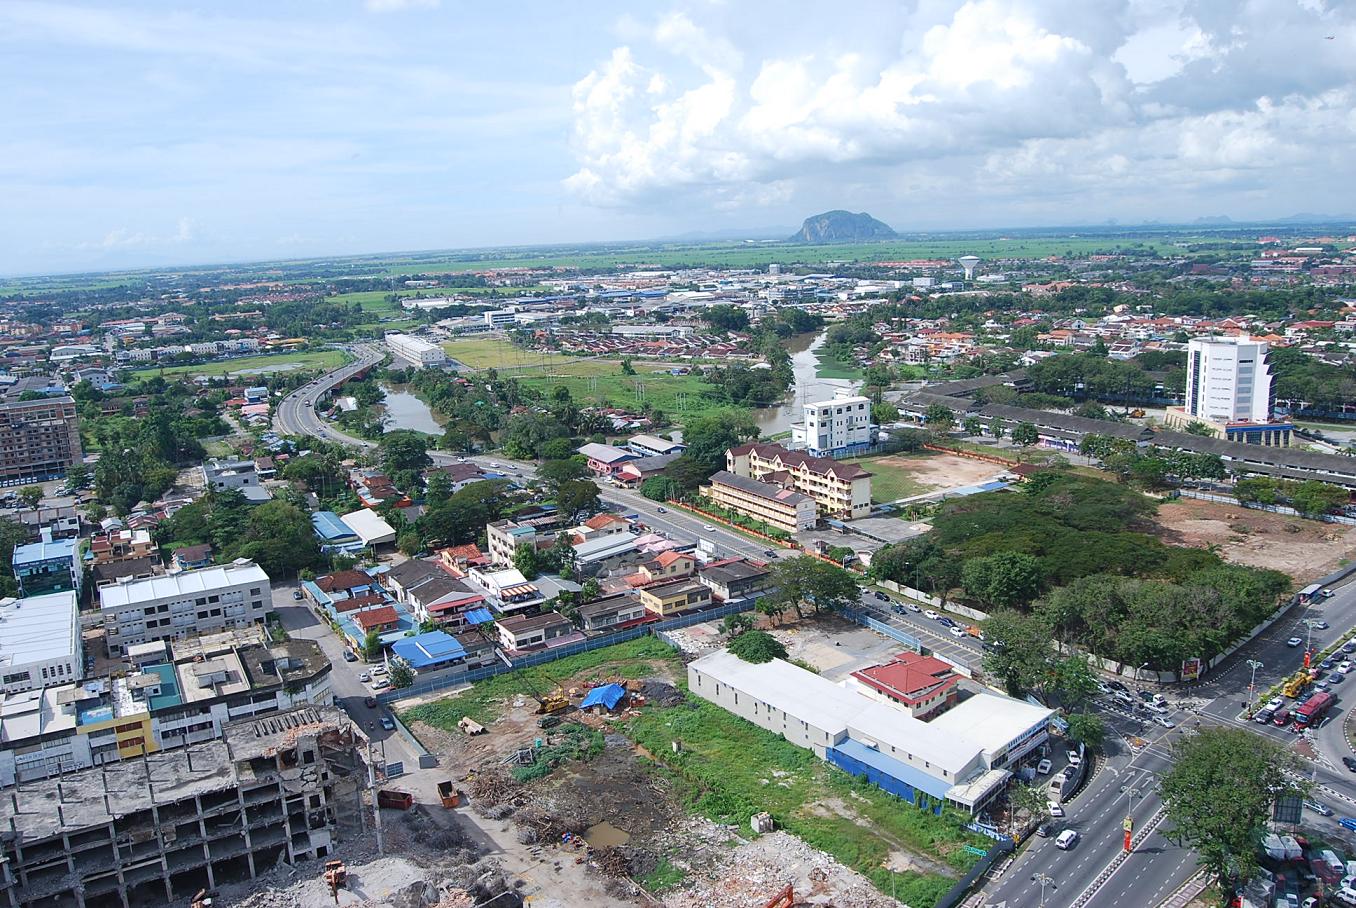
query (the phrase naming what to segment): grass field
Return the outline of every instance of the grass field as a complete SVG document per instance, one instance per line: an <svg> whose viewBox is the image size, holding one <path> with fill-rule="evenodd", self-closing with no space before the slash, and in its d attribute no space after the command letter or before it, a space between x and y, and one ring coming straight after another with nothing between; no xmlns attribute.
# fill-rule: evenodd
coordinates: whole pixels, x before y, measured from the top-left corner
<svg viewBox="0 0 1356 908"><path fill-rule="evenodd" d="M221 376L257 370L333 369L349 361L351 357L342 350L318 350L299 352L243 357L222 361L151 368L133 372L135 378L147 378L162 374L166 376L187 375Z"/></svg>
<svg viewBox="0 0 1356 908"><path fill-rule="evenodd" d="M872 481L872 502L877 503L891 502L932 491L932 486L922 484L915 479L912 471L902 467L883 462L877 458L857 458L843 461L847 463L857 464L873 474Z"/></svg>
<svg viewBox="0 0 1356 908"><path fill-rule="evenodd" d="M500 336L460 338L441 344L448 355L469 367L475 369L495 368L501 371L524 370L534 368L539 370L545 365L570 364L579 364L579 359L561 354L539 351L529 351L514 345Z"/></svg>
<svg viewBox="0 0 1356 908"><path fill-rule="evenodd" d="M520 385L548 394L559 385L568 388L573 399L581 405L608 405L635 409L648 402L677 422L699 415L707 415L732 409L729 404L719 399L717 388L692 375L675 376L663 371L648 372L643 364L635 364L636 375L622 375L619 363L593 360L574 362L551 367L548 374L540 370L518 373Z"/></svg>

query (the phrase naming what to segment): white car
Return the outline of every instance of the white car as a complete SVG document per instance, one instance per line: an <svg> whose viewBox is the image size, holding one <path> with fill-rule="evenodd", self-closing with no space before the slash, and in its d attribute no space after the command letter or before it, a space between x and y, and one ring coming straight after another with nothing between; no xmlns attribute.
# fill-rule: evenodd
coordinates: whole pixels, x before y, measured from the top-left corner
<svg viewBox="0 0 1356 908"><path fill-rule="evenodd" d="M1275 697L1266 703L1265 708L1272 711L1273 713L1281 708L1285 702L1283 698L1279 697Z"/></svg>
<svg viewBox="0 0 1356 908"><path fill-rule="evenodd" d="M1158 715L1153 717L1153 721L1159 725L1167 729L1171 729L1175 727L1175 724L1164 716Z"/></svg>
<svg viewBox="0 0 1356 908"><path fill-rule="evenodd" d="M1293 636L1286 640L1286 646L1292 648L1300 646L1304 642L1302 638Z"/></svg>
<svg viewBox="0 0 1356 908"><path fill-rule="evenodd" d="M702 526L705 531L714 531L716 528L712 525L706 524Z"/></svg>
<svg viewBox="0 0 1356 908"><path fill-rule="evenodd" d="M915 613L921 613L921 607L910 601L906 600L903 603L904 607L909 611Z"/></svg>
<svg viewBox="0 0 1356 908"><path fill-rule="evenodd" d="M1067 755L1068 763L1073 766L1078 766L1082 763L1082 758L1076 750L1068 750Z"/></svg>
<svg viewBox="0 0 1356 908"><path fill-rule="evenodd" d="M958 626L953 626L949 628L949 633L954 637L960 638L966 636L966 634L964 630Z"/></svg>
<svg viewBox="0 0 1356 908"><path fill-rule="evenodd" d="M1340 673L1345 675L1351 672L1354 664L1348 660L1344 660L1336 666L1336 670Z"/></svg>
<svg viewBox="0 0 1356 908"><path fill-rule="evenodd" d="M359 676L359 681L365 683L369 682L371 679L371 674L367 671L363 671Z"/></svg>
<svg viewBox="0 0 1356 908"><path fill-rule="evenodd" d="M936 612L930 609L924 611L923 614L928 618L934 620L938 619L941 616Z"/></svg>
<svg viewBox="0 0 1356 908"><path fill-rule="evenodd" d="M1043 759L1037 764L1036 771L1038 775L1044 775L1050 773L1052 769L1052 761L1049 759Z"/></svg>
<svg viewBox="0 0 1356 908"><path fill-rule="evenodd" d="M1054 802L1047 802L1047 811L1050 816L1056 818L1061 818L1065 816L1065 813L1061 805Z"/></svg>
<svg viewBox="0 0 1356 908"><path fill-rule="evenodd" d="M1077 843L1079 836L1077 831L1069 829L1063 832L1057 837L1055 843L1057 848L1064 850L1069 850Z"/></svg>

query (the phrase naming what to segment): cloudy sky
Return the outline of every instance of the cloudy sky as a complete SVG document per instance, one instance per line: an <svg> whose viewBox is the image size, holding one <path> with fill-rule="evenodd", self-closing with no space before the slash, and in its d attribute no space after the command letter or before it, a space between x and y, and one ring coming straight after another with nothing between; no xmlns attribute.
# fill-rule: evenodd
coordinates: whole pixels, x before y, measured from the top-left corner
<svg viewBox="0 0 1356 908"><path fill-rule="evenodd" d="M472 246L627 239L797 224L807 214L833 207L868 211L900 230L1191 220L1202 215L1262 220L1305 212L1356 215L1356 3L1333 0L944 0L629 3L598 0L498 4L426 0L337 0L56 3L2 0L0 21L0 273L22 273Z"/></svg>

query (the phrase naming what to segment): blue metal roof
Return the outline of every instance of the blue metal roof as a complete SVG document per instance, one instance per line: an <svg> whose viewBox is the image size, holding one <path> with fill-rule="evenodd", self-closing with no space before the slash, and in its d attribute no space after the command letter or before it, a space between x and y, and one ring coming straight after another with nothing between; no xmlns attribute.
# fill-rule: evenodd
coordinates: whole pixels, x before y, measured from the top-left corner
<svg viewBox="0 0 1356 908"><path fill-rule="evenodd" d="M944 798L953 783L939 778L867 746L857 740L848 738L832 748L884 774L937 798Z"/></svg>
<svg viewBox="0 0 1356 908"><path fill-rule="evenodd" d="M601 704L609 710L613 709L625 694L625 688L616 682L599 687L595 687L588 693L580 704L580 708L584 709Z"/></svg>
<svg viewBox="0 0 1356 908"><path fill-rule="evenodd" d="M477 625L494 621L494 617L489 609L485 608L478 608L467 611L465 614L466 621L470 624Z"/></svg>
<svg viewBox="0 0 1356 908"><path fill-rule="evenodd" d="M59 559L69 561L73 560L75 552L76 540L68 540L43 541L17 546L13 549L12 564L16 566L20 565L38 563Z"/></svg>
<svg viewBox="0 0 1356 908"><path fill-rule="evenodd" d="M334 541L344 539L356 539L357 535L352 528L343 522L338 515L330 511L317 511L311 515L311 521L317 535L327 541Z"/></svg>
<svg viewBox="0 0 1356 908"><path fill-rule="evenodd" d="M464 658L466 654L461 644L453 637L442 631L431 631L412 637L405 638L394 643L391 648L394 654L405 660L416 670L433 667Z"/></svg>

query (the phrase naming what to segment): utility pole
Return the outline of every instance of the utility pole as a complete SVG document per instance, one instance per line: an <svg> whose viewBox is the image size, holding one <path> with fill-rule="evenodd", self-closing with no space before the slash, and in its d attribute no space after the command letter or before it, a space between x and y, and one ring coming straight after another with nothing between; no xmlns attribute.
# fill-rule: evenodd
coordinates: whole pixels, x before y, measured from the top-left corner
<svg viewBox="0 0 1356 908"><path fill-rule="evenodd" d="M378 853L384 855L384 844L381 811L377 796L375 770L372 749L372 743L369 738L367 745L368 761L367 759L369 787L374 809L375 829Z"/></svg>
<svg viewBox="0 0 1356 908"><path fill-rule="evenodd" d="M1135 798L1142 794L1139 789L1132 787L1128 789L1124 788L1120 789L1127 794L1128 801L1127 812L1123 824L1124 835L1123 850L1129 853L1132 849L1133 827L1133 806Z"/></svg>

